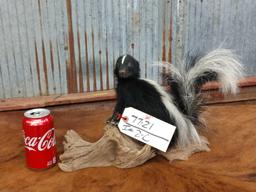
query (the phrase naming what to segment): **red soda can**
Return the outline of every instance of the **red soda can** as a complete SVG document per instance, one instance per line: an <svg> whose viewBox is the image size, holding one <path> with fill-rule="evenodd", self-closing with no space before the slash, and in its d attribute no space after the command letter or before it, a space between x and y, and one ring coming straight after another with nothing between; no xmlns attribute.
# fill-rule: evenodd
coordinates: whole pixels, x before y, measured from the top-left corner
<svg viewBox="0 0 256 192"><path fill-rule="evenodd" d="M23 127L24 137L25 149L26 163L29 168L36 169L45 169L50 167L56 164L56 145L54 125L53 120L53 116L51 115L49 110L41 108L37 108L39 109L34 109L24 112Z"/></svg>

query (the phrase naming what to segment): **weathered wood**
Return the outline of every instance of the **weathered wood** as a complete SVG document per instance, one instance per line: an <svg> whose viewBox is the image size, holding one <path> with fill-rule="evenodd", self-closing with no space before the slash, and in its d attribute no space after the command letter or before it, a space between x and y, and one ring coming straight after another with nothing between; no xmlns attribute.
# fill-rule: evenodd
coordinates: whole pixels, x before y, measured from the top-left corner
<svg viewBox="0 0 256 192"><path fill-rule="evenodd" d="M251 101L256 100L256 87L243 87L237 95L233 95L229 94L230 95L225 95L221 94L218 90L213 90L205 91L202 93L204 98L205 98L206 105L212 104L223 103L237 102L246 101Z"/></svg>
<svg viewBox="0 0 256 192"><path fill-rule="evenodd" d="M103 91L84 93L79 93L63 95L42 96L38 97L26 98L22 98L2 99L0 101L0 111L8 111L12 110L25 109L42 107L58 105L77 103L92 102L98 101L111 100L115 99L115 94L113 90L109 90L107 91Z"/></svg>
<svg viewBox="0 0 256 192"><path fill-rule="evenodd" d="M240 80L239 85L240 87L244 87L255 86L256 84L256 77L247 77L242 80ZM219 88L219 84L215 82L210 82L212 83L208 83L203 86L203 90L212 90L217 89Z"/></svg>
<svg viewBox="0 0 256 192"><path fill-rule="evenodd" d="M119 169L111 167L103 168L91 168L69 173L64 173L56 166L50 169L39 172L30 170L25 167L24 149L21 120L23 116L23 111L2 112L0 116L0 169L1 173L0 182L0 191L10 191L14 192L25 191L88 191L92 192L101 191L121 192L126 191L157 191L161 192L172 191L177 191L181 192L185 191L232 192L254 192L256 188L256 172L255 165L256 159L255 146L256 102L250 104L226 105L204 107L207 112L203 115L206 120L208 129L204 135L209 139L211 151L195 154L186 161L176 161L171 164L163 158L155 158L138 167L130 169ZM84 137L93 142L97 140L102 136L104 123L111 113L113 108L114 102L102 102L92 104L52 107L49 108L54 116L57 140L57 146L59 154L63 151L62 145L63 137L67 130L71 128L75 130Z"/></svg>
<svg viewBox="0 0 256 192"><path fill-rule="evenodd" d="M105 90L107 91L102 91L83 93L68 94L64 95L59 94L57 95L45 96L26 98L22 98L0 99L0 111L5 111L31 108L51 106L56 105L60 105L74 103L80 103L97 101L104 100L115 100L115 94L114 90ZM204 86L202 94L205 99L205 104L225 103L234 102L245 101L249 101L256 100L256 86L251 86L256 84L256 78L252 77L254 78L250 78L240 81L239 85L241 89L238 95L224 95L219 92L219 87L218 83L209 83Z"/></svg>

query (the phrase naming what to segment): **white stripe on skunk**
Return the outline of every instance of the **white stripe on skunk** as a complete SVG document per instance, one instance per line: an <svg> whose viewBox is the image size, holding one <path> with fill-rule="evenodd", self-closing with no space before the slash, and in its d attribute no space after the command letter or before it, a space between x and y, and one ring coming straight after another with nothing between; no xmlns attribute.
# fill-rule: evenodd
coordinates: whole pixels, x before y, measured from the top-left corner
<svg viewBox="0 0 256 192"><path fill-rule="evenodd" d="M178 109L175 105L173 101L171 96L167 94L167 92L163 89L164 88L155 82L155 81L147 79L142 79L148 82L150 84L154 86L157 91L161 94L161 97L162 101L167 109L168 109L170 116L174 118L178 131L178 136L177 145L181 146L185 146L191 143L200 143L200 139L195 127L190 121L190 120L185 117Z"/></svg>

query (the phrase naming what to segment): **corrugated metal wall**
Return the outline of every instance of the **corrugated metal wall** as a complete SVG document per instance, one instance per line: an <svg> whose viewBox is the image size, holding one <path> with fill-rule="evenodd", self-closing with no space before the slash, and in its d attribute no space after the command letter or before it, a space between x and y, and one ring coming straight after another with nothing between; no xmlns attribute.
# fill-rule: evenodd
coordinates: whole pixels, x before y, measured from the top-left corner
<svg viewBox="0 0 256 192"><path fill-rule="evenodd" d="M219 47L229 48L234 50L236 54L240 56L241 61L245 65L248 75L256 75L256 0L183 0L178 3L174 17L178 16L177 21L173 26L174 30L178 31L179 39L175 33L174 36L174 47L178 47L177 51L173 55L174 61L184 57L189 52L197 52L201 53L209 51ZM178 26L182 29L175 30Z"/></svg>
<svg viewBox="0 0 256 192"><path fill-rule="evenodd" d="M242 60L248 68L251 75L256 75L255 62L256 45L254 41L256 33L256 1L250 0L218 0L214 1L208 0L163 0L159 1L153 0L18 0L0 0L0 42L0 98L27 97L42 95L61 94L111 89L114 87L113 66L117 57L122 54L128 53L133 55L141 62L142 76L153 79L158 80L159 69L149 65L155 61L162 60L171 61L176 64L189 50L206 51L223 44L223 47L233 48L242 56Z"/></svg>
<svg viewBox="0 0 256 192"><path fill-rule="evenodd" d="M9 1L0 0L0 29L1 27L0 61L1 65L0 70L0 98L19 97L25 97L54 94L61 94L102 90L114 88L113 69L116 58L122 54L128 53L133 55L140 60L142 69L143 76L157 79L158 69L147 66L152 62L170 57L170 32L171 4L169 1L141 0L54 0L19 0L7 0Z"/></svg>

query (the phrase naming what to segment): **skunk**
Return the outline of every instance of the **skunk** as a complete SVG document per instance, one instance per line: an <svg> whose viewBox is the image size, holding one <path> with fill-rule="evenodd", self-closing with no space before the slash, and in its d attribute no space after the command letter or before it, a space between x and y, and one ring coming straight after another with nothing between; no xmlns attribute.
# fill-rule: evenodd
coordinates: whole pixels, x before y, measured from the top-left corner
<svg viewBox="0 0 256 192"><path fill-rule="evenodd" d="M115 77L117 81L116 89L117 102L112 116L110 121L114 122L116 125L119 121L118 116L123 113L124 109L128 107L132 107L151 115L168 123L173 124L175 123L175 119L171 117L167 108L163 102L161 98L163 94L157 89L162 89L157 84L148 80L140 78L140 68L139 63L136 59L129 55L123 55L118 58L116 64L114 71ZM176 140L177 134L174 134L172 141L174 142Z"/></svg>
<svg viewBox="0 0 256 192"><path fill-rule="evenodd" d="M119 123L118 114L121 115L126 107L133 107L144 112L173 125L176 126L176 130L169 147L170 147L176 144L182 147L194 143L200 143L200 140L197 129L203 123L200 118L202 97L201 99L200 92L203 84L209 81L216 80L220 82L222 91L224 94L231 90L232 94L237 92L237 82L243 75L241 65L230 50L222 49L217 49L200 58L190 59L194 62L186 62L178 67L173 66L172 64L162 63L163 66L170 69L170 74L166 74L167 82L171 89L167 91L157 83L148 79L141 79L139 63L136 59L129 55L120 56L117 60L114 72L117 81L116 88L117 101L111 120L112 122Z"/></svg>

